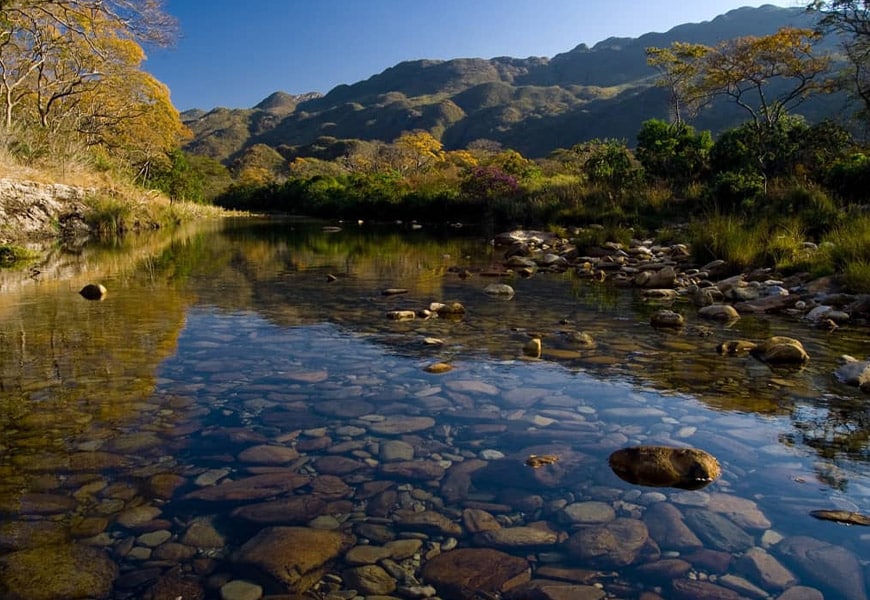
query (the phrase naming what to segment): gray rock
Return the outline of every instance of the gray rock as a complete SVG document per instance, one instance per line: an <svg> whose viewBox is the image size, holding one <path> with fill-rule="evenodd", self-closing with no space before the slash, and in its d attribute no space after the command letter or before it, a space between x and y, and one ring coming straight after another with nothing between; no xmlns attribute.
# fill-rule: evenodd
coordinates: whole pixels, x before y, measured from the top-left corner
<svg viewBox="0 0 870 600"><path fill-rule="evenodd" d="M665 503L651 505L645 512L643 518L651 536L663 550L691 551L703 547L703 543L684 522L682 514L678 508L671 504Z"/></svg>
<svg viewBox="0 0 870 600"><path fill-rule="evenodd" d="M666 328L679 328L683 326L684 322L683 316L673 311L665 309L654 312L650 319L650 323L653 327Z"/></svg>
<svg viewBox="0 0 870 600"><path fill-rule="evenodd" d="M578 524L583 525L602 524L613 520L617 517L614 510L608 503L593 501L567 504L558 514L559 521L566 524Z"/></svg>
<svg viewBox="0 0 870 600"><path fill-rule="evenodd" d="M870 360L861 361L850 356L844 355L841 359L845 362L835 371L835 375L838 380L848 385L859 387L863 391L870 392Z"/></svg>
<svg viewBox="0 0 870 600"><path fill-rule="evenodd" d="M649 537L647 528L641 520L627 518L618 518L606 524L582 529L570 536L565 545L567 550L572 556L597 568L620 568L634 563L640 560L642 551L647 544Z"/></svg>
<svg viewBox="0 0 870 600"><path fill-rule="evenodd" d="M686 521L694 533L708 546L721 551L734 553L744 551L753 546L754 542L753 538L725 517L705 509L691 509L686 512Z"/></svg>
<svg viewBox="0 0 870 600"><path fill-rule="evenodd" d="M781 555L786 562L795 564L808 575L810 579L824 588L834 589L845 600L867 600L866 584L861 566L856 556L843 547L805 536L794 536L785 539L775 547L777 553Z"/></svg>
<svg viewBox="0 0 870 600"><path fill-rule="evenodd" d="M508 298L513 297L515 293L514 289L510 286L506 284L489 284L484 289L484 293L490 296L496 296Z"/></svg>
<svg viewBox="0 0 870 600"><path fill-rule="evenodd" d="M698 315L703 318L720 321L733 321L741 318L738 312L733 306L726 304L710 304L712 305L702 307L698 311Z"/></svg>
<svg viewBox="0 0 870 600"><path fill-rule="evenodd" d="M772 589L783 590L797 583L796 577L775 558L762 548L754 547L748 550L738 560L736 566L739 571L766 589Z"/></svg>

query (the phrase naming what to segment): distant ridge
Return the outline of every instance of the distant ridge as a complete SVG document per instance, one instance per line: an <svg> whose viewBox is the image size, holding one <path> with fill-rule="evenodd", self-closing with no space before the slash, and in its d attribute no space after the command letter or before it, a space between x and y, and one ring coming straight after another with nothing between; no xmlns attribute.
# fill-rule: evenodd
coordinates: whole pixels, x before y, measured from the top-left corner
<svg viewBox="0 0 870 600"><path fill-rule="evenodd" d="M291 155L293 148L309 145L320 138L393 141L405 130L426 130L437 136L448 149L461 148L478 139L489 139L534 158L594 138L617 138L632 141L643 120L667 117L666 92L655 86L656 72L646 64L645 49L650 46L668 47L674 40L715 45L721 41L747 35L769 35L784 26L812 27L815 21L803 9L768 6L739 8L705 22L679 25L664 33L648 33L636 38L607 38L590 47L584 44L552 57L433 60L404 61L362 81L338 86L325 95L315 93L294 95L279 91L272 94L251 109L220 109L184 112L183 117L195 136L186 149L228 162L242 155L250 147L261 143ZM721 105L700 115L695 126L716 132L740 123L744 116L732 105ZM800 108L810 121L843 113L843 99L836 95L809 101Z"/></svg>

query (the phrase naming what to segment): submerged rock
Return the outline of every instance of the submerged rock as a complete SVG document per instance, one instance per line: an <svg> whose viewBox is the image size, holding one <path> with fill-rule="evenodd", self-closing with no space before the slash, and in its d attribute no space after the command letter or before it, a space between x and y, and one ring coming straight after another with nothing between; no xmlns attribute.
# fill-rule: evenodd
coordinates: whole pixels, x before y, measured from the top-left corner
<svg viewBox="0 0 870 600"><path fill-rule="evenodd" d="M523 558L488 548L464 548L442 553L430 560L423 566L421 574L424 581L435 586L443 597L459 600L470 600L481 593L492 594L503 593L530 580L531 576L529 563Z"/></svg>
<svg viewBox="0 0 870 600"><path fill-rule="evenodd" d="M630 483L656 487L674 487L684 489L700 489L720 476L721 468L715 457L701 450L692 448L676 448L661 446L639 446L617 450L609 456L610 468L622 479Z"/></svg>
<svg viewBox="0 0 870 600"><path fill-rule="evenodd" d="M683 316L673 311L666 309L658 310L651 316L650 323L653 327L664 328L679 328L683 326L684 322Z"/></svg>
<svg viewBox="0 0 870 600"><path fill-rule="evenodd" d="M234 558L236 563L257 570L270 579L271 587L294 594L302 594L312 587L324 574L326 564L338 555L342 546L342 537L338 532L300 527L270 527L262 530L249 540L239 549Z"/></svg>
<svg viewBox="0 0 870 600"><path fill-rule="evenodd" d="M770 364L789 365L801 365L809 360L809 356L803 347L800 341L789 337L781 336L774 336L769 338L750 351L753 356L762 361Z"/></svg>
<svg viewBox="0 0 870 600"><path fill-rule="evenodd" d="M64 544L56 546L46 546L22 550L0 557L0 596L9 600L52 600L58 598L107 598L118 575L118 566L101 550L88 546L73 544Z"/></svg>

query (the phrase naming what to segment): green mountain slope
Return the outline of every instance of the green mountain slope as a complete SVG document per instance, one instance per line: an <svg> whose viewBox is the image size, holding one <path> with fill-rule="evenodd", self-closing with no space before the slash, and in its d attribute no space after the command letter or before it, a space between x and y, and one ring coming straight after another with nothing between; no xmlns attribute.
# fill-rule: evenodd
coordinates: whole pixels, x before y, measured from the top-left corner
<svg viewBox="0 0 870 600"><path fill-rule="evenodd" d="M598 136L632 140L644 119L667 116L666 94L655 86L656 72L646 65L645 47L666 46L677 40L711 45L742 35L767 35L786 25L812 27L810 17L800 8L787 9L768 5L758 8L740 8L705 23L680 25L664 33L650 33L637 38L609 38L590 48L583 44L555 57L431 60L404 61L363 81L336 87L326 95L312 94L297 97L278 91L252 109L189 111L183 115L195 136L187 150L229 162L253 144L265 144L274 148L303 146L323 136L346 139L394 141L403 131L427 130L440 139L448 149L461 148L478 139L491 139L533 158ZM715 132L739 123L742 117L732 106L720 106L705 112L696 124ZM836 96L812 100L801 108L808 117L816 118L843 113L842 98Z"/></svg>

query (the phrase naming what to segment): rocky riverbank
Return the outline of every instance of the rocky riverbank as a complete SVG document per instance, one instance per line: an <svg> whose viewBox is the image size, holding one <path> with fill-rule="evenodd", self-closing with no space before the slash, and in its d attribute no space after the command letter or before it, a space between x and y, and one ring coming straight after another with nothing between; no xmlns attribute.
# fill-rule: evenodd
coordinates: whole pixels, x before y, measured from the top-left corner
<svg viewBox="0 0 870 600"><path fill-rule="evenodd" d="M88 230L84 218L86 207L84 200L88 195L94 193L94 189L60 184L47 184L28 181L8 179L0 179L0 245L38 245L55 241L59 238L73 236Z"/></svg>

